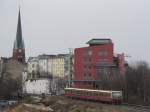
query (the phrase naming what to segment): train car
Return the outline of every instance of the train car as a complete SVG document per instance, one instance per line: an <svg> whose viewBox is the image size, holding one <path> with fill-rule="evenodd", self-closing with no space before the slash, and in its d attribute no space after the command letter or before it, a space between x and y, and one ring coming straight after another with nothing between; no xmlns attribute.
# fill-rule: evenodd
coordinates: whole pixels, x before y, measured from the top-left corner
<svg viewBox="0 0 150 112"><path fill-rule="evenodd" d="M72 88L65 88L65 96L73 98L76 98L86 100L90 100L104 102L117 104L121 104L122 102L122 91L113 91L97 90L88 89Z"/></svg>

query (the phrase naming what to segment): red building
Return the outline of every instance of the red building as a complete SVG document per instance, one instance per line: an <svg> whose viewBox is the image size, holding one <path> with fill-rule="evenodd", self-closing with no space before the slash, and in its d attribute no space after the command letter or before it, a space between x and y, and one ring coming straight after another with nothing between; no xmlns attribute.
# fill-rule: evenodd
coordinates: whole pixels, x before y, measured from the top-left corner
<svg viewBox="0 0 150 112"><path fill-rule="evenodd" d="M93 88L98 89L103 88L103 85L111 84L110 80L111 81L112 81L118 78L122 78L125 72L124 57L124 55L122 54L115 56L114 55L114 47L113 43L111 39L93 39L89 41L86 43L90 45L88 47L76 48L75 51L75 60L74 67L75 71L74 80L74 86L78 88Z"/></svg>

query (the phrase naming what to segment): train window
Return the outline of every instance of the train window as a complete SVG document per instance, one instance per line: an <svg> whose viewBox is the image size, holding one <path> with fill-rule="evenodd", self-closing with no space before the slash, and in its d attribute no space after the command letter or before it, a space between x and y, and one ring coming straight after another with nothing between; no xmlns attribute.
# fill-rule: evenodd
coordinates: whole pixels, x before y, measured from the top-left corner
<svg viewBox="0 0 150 112"><path fill-rule="evenodd" d="M91 94L89 95L94 96L94 92L93 91L89 93Z"/></svg>
<svg viewBox="0 0 150 112"><path fill-rule="evenodd" d="M103 96L106 97L107 95L107 93L103 93Z"/></svg>
<svg viewBox="0 0 150 112"><path fill-rule="evenodd" d="M103 93L103 97L107 96L106 95L106 93Z"/></svg>
<svg viewBox="0 0 150 112"><path fill-rule="evenodd" d="M78 91L75 91L76 95L78 95Z"/></svg>
<svg viewBox="0 0 150 112"><path fill-rule="evenodd" d="M91 96L91 94L92 93L88 92L88 96Z"/></svg>
<svg viewBox="0 0 150 112"><path fill-rule="evenodd" d="M96 92L96 96L99 96L98 92L97 94Z"/></svg>
<svg viewBox="0 0 150 112"><path fill-rule="evenodd" d="M84 96L87 96L87 92L84 92Z"/></svg>
<svg viewBox="0 0 150 112"><path fill-rule="evenodd" d="M82 96L82 91L80 91L80 95Z"/></svg>
<svg viewBox="0 0 150 112"><path fill-rule="evenodd" d="M87 92L88 96L90 96L90 94L91 93Z"/></svg>
<svg viewBox="0 0 150 112"><path fill-rule="evenodd" d="M81 91L78 91L78 95L82 96L81 95Z"/></svg>
<svg viewBox="0 0 150 112"><path fill-rule="evenodd" d="M77 91L77 95L80 95L80 91Z"/></svg>
<svg viewBox="0 0 150 112"><path fill-rule="evenodd" d="M75 94L77 94L77 91L74 91Z"/></svg>
<svg viewBox="0 0 150 112"><path fill-rule="evenodd" d="M83 97L85 95L84 92L84 91L81 92L82 94Z"/></svg>
<svg viewBox="0 0 150 112"><path fill-rule="evenodd" d="M98 96L101 96L100 92L99 94L98 92Z"/></svg>
<svg viewBox="0 0 150 112"><path fill-rule="evenodd" d="M69 93L69 90L66 90L66 93Z"/></svg>
<svg viewBox="0 0 150 112"><path fill-rule="evenodd" d="M86 96L88 96L88 92L86 92Z"/></svg>
<svg viewBox="0 0 150 112"><path fill-rule="evenodd" d="M69 90L66 90L66 93L69 93Z"/></svg>
<svg viewBox="0 0 150 112"><path fill-rule="evenodd" d="M92 96L95 96L95 92L92 92Z"/></svg>
<svg viewBox="0 0 150 112"><path fill-rule="evenodd" d="M88 97L89 95L88 91L87 93L86 91L87 95Z"/></svg>
<svg viewBox="0 0 150 112"><path fill-rule="evenodd" d="M94 91L92 96L96 96L98 94L95 92Z"/></svg>
<svg viewBox="0 0 150 112"><path fill-rule="evenodd" d="M97 96L97 93L95 92L93 92L93 96Z"/></svg>
<svg viewBox="0 0 150 112"><path fill-rule="evenodd" d="M111 96L110 95L110 93L107 93L107 97Z"/></svg>
<svg viewBox="0 0 150 112"><path fill-rule="evenodd" d="M79 95L79 91L77 91L77 95Z"/></svg>
<svg viewBox="0 0 150 112"><path fill-rule="evenodd" d="M92 92L88 92L89 96L92 96Z"/></svg>

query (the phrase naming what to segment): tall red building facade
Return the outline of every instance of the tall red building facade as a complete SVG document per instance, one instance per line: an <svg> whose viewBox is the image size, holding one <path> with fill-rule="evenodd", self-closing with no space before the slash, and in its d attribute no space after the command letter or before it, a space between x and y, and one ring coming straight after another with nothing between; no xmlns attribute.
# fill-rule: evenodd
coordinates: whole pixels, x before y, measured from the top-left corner
<svg viewBox="0 0 150 112"><path fill-rule="evenodd" d="M75 51L75 57L74 68L75 72L74 79L74 86L78 88L92 88L101 89L103 84L107 82L110 83L109 81L113 80L117 77L123 77L123 76L125 72L124 59L124 55L122 54L115 56L114 55L114 45L111 39L93 39L86 43L90 45L88 47L76 48Z"/></svg>

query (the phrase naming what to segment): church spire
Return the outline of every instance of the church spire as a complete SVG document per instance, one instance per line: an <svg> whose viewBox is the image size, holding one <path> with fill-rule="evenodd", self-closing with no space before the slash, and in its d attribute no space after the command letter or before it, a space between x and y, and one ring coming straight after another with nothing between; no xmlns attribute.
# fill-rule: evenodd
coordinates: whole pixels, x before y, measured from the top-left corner
<svg viewBox="0 0 150 112"><path fill-rule="evenodd" d="M25 49L24 42L22 36L22 31L21 20L20 7L19 9L18 19L17 30L16 39L15 39L13 51L13 59L18 60L20 62L25 62Z"/></svg>
<svg viewBox="0 0 150 112"><path fill-rule="evenodd" d="M22 38L22 32L21 21L20 8L19 10L18 19L17 30L16 39L14 45L14 49L24 49L25 47L24 46L24 42Z"/></svg>

